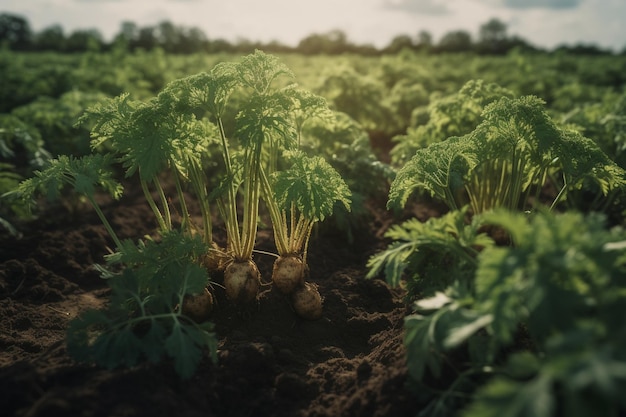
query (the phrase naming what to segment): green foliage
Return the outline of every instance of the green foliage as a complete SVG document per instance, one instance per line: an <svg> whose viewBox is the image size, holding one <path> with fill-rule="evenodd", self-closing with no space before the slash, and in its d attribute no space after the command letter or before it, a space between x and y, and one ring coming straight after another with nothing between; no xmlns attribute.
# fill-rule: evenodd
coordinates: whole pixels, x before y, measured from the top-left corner
<svg viewBox="0 0 626 417"><path fill-rule="evenodd" d="M409 369L415 379L423 381L429 375L439 379L446 367L446 356L462 348L469 359L457 373L457 379L437 401L442 408L462 381L473 381L480 386L463 415L472 416L588 415L589 410L600 409L603 415L617 415L626 405L619 394L626 385L626 358L623 354L626 343L624 324L619 312L626 308L626 244L624 229L607 230L601 215L584 216L573 212L556 215L541 211L528 218L525 214L499 211L483 216L484 224L500 227L510 235L514 243L512 247L488 246L479 253L473 280L457 279L445 290L415 303L416 314L407 317L405 322Z"/></svg>
<svg viewBox="0 0 626 417"><path fill-rule="evenodd" d="M199 110L206 111L213 117L217 119L223 116L230 96L239 84L239 79L237 78L234 63L224 62L218 64L208 72L204 72L176 80L172 81L164 88L164 92L178 99L180 111L191 111L195 112Z"/></svg>
<svg viewBox="0 0 626 417"><path fill-rule="evenodd" d="M96 186L100 186L112 196L117 199L122 195L122 186L115 180L111 169L112 157L95 154L78 158L63 155L58 158L50 160L48 166L40 171L35 171L34 177L24 180L19 186L16 193L26 200L32 199L38 194L46 196L50 201L59 197L64 186L68 185L72 187L74 191L92 198L95 197Z"/></svg>
<svg viewBox="0 0 626 417"><path fill-rule="evenodd" d="M332 214L336 202L343 204L346 209L350 209L350 190L339 174L321 157L308 157L303 152L293 151L288 153L287 158L292 165L289 169L278 171L272 175L271 183L279 206L282 210L289 210L292 205L307 219L315 221L322 221L328 216Z"/></svg>
<svg viewBox="0 0 626 417"><path fill-rule="evenodd" d="M390 188L387 208L400 208L405 206L411 194L418 190L426 191L432 196L444 202L452 209L458 209L458 193L465 181L467 172L478 164L470 143L465 138L452 137L445 141L433 144L417 151L410 161L405 164L398 172Z"/></svg>
<svg viewBox="0 0 626 417"><path fill-rule="evenodd" d="M304 126L313 118L332 122L334 118L324 99L294 85L277 87L277 77L294 75L276 57L257 51L237 62L217 64L212 70L170 82L154 97L143 100L131 100L129 94L122 94L89 107L76 126L90 126L92 153L83 157L61 156L51 161L47 167L19 185L16 195L27 201L39 194L55 199L68 184L76 194L84 195L93 206L115 243L116 252L107 258L111 267L122 268L121 274L104 270L111 288L111 303L104 311L88 312L73 323L69 331L68 347L76 358L109 367L133 366L143 358L155 362L166 356L173 358L178 373L187 378L194 372L205 348L216 351L216 341L209 324L198 324L183 315L181 307L185 296L203 292L209 281L207 269L220 262L251 260L257 233L260 199L262 195L270 212L280 253L301 254L304 261L313 224L331 215L337 202L350 209L350 191L340 175L321 157L310 157L296 150ZM128 180L136 177L159 226L156 239L136 244L120 240L97 204L96 193L100 187L117 199L122 193L121 185L114 179L112 163L120 163ZM212 203L216 204L227 233L227 246L221 249L212 241ZM198 205L203 225L200 232L192 220L190 198ZM234 122L228 133L222 122L225 116ZM230 99L234 93L246 99L233 103Z"/></svg>
<svg viewBox="0 0 626 417"><path fill-rule="evenodd" d="M392 226L384 236L392 241L387 249L371 257L367 265L369 270L367 277L372 278L383 272L386 280L392 286L400 285L404 278L407 282L410 300L420 295L429 295L444 289L454 280L461 282L470 282L476 267L476 257L478 250L493 245L493 240L481 230L481 219L477 216L473 217L470 223L467 223L467 209L449 212L438 218L431 218L422 223L417 219L410 219L399 225Z"/></svg>
<svg viewBox="0 0 626 417"><path fill-rule="evenodd" d="M38 130L28 125L15 116L7 114L0 114L0 226L19 236L19 232L14 225L15 221L31 219L27 202L14 198L14 191L24 176L32 175L34 170L43 168L50 158L50 154L46 150Z"/></svg>
<svg viewBox="0 0 626 417"><path fill-rule="evenodd" d="M57 97L71 89L73 82L71 74L71 65L68 58L60 54L37 54L33 56L14 53L4 50L0 52L0 113L6 113L17 107L24 105L42 96Z"/></svg>
<svg viewBox="0 0 626 417"><path fill-rule="evenodd" d="M24 175L31 174L34 169L42 168L50 157L50 153L44 148L44 143L38 130L13 115L5 114L0 114L0 161L10 163L20 172Z"/></svg>
<svg viewBox="0 0 626 417"><path fill-rule="evenodd" d="M14 167L10 164L0 163L0 200L2 203L0 206L0 226L8 231L15 236L19 236L20 234L9 218L14 216L23 219L28 218L26 208L17 201L9 201L6 194L9 193L17 187L22 178L14 171Z"/></svg>
<svg viewBox="0 0 626 417"><path fill-rule="evenodd" d="M560 191L551 203L555 205L569 190L580 188L584 182L596 182L600 193L605 196L611 191L622 188L626 183L626 173L606 156L594 142L574 132L560 129L545 112L542 101L536 97L529 96L516 99L502 98L486 106L482 116L483 120L472 132L462 137L453 137L417 151L413 158L401 168L391 187L389 206L403 207L411 193L416 189L426 191L447 204L452 210L469 203L474 214L478 214L494 208L505 207L510 209L527 208L534 190L534 205L539 204L539 194L548 177L562 176L563 180L554 184Z"/></svg>
<svg viewBox="0 0 626 417"><path fill-rule="evenodd" d="M314 90L319 94L327 98L332 109L348 114L357 121L367 130L381 130L388 131L394 129L396 124L392 112L384 103L385 90L383 85L373 77L361 74L348 65L330 67L323 76L319 86Z"/></svg>
<svg viewBox="0 0 626 417"><path fill-rule="evenodd" d="M122 244L96 201L96 192L99 187L116 199L120 198L123 192L123 186L113 178L113 173L111 167L112 155L93 154L77 158L70 156L61 156L56 159L52 159L44 170L35 172L33 177L22 181L16 189L8 193L10 197L17 200L30 207L34 204L38 195L43 195L49 200L54 200L60 197L63 189L69 185L73 191L80 195L85 196L95 210L117 247Z"/></svg>
<svg viewBox="0 0 626 417"><path fill-rule="evenodd" d="M294 77L293 72L274 55L266 54L261 51L257 50L254 54L250 54L242 58L239 65L235 66L239 78L244 86L251 88L254 92L260 95L264 95L268 93L272 84L279 76L284 75L290 77Z"/></svg>
<svg viewBox="0 0 626 417"><path fill-rule="evenodd" d="M212 358L216 360L217 342L210 323L197 323L183 314L180 307L185 296L200 293L208 283L207 271L197 263L197 258L208 250L200 238L190 238L178 233L165 233L161 242L141 241L136 245L126 240L116 253L110 256L108 260L111 266L118 264L124 265L123 271L117 274L109 273L107 278L111 291L110 303L105 310L89 310L71 322L67 337L69 353L77 360L91 362L111 369L121 366L132 367L144 359L156 364L166 356L173 359L176 371L182 378L189 378L195 372L205 349L210 351Z"/></svg>
<svg viewBox="0 0 626 417"><path fill-rule="evenodd" d="M622 168L626 168L626 93L620 94L607 94L600 99L580 102L574 109L569 108L567 113L563 117L563 122L574 126L578 130L598 144L605 153Z"/></svg>
<svg viewBox="0 0 626 417"><path fill-rule="evenodd" d="M444 141L450 137L462 136L471 132L482 120L482 114L485 107L489 104L503 97L513 97L512 92L494 83L488 83L482 80L470 80L456 93L440 97L433 97L425 110L427 117L426 121L415 124L409 127L406 134L396 136L392 139L396 143L390 153L394 166L403 166L417 150L439 142ZM424 111L416 106L414 112Z"/></svg>
<svg viewBox="0 0 626 417"><path fill-rule="evenodd" d="M45 148L54 156L66 154L76 156L88 154L90 149L89 134L89 126L75 126L75 121L82 113L84 109L97 103L107 97L101 93L90 93L79 91L69 91L56 98L42 96L27 104L13 109L12 114L19 118L26 123L36 128L40 133L45 142Z"/></svg>
<svg viewBox="0 0 626 417"><path fill-rule="evenodd" d="M381 192L387 192L388 184L395 175L391 167L379 160L371 147L368 134L361 125L345 113L333 112L331 117L311 118L302 131L300 143L300 149L310 155L317 155L322 157L338 171L347 183L352 192L360 194L365 197L379 196Z"/></svg>

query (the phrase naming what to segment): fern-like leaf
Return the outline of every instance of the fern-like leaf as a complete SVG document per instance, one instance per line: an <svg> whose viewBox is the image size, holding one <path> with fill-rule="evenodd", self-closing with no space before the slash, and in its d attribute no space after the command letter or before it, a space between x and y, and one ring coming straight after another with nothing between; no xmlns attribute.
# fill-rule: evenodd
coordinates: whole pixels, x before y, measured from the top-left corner
<svg viewBox="0 0 626 417"><path fill-rule="evenodd" d="M350 190L337 171L335 170L321 157L309 157L301 152L295 151L287 154L293 165L287 170L279 171L273 174L273 187L276 199L282 209L288 211L293 203L299 211L305 218L315 221L322 221L332 214L336 202L343 204L346 209L350 210Z"/></svg>
<svg viewBox="0 0 626 417"><path fill-rule="evenodd" d="M402 168L398 172L396 177L392 183L389 194L388 208L401 208L405 206L411 194L416 190L424 190L444 202L452 209L458 208L456 194L463 184L466 174L478 163L472 151L471 144L464 138L453 137L443 142L434 144L426 148L418 150L411 160Z"/></svg>

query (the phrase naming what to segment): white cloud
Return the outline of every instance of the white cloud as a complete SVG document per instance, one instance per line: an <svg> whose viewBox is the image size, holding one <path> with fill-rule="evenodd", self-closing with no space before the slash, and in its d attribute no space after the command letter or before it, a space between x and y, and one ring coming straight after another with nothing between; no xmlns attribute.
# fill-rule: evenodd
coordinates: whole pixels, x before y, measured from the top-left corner
<svg viewBox="0 0 626 417"><path fill-rule="evenodd" d="M383 7L390 10L396 10L419 14L432 15L443 15L451 13L451 10L446 6L447 1L443 0L385 0Z"/></svg>
<svg viewBox="0 0 626 417"><path fill-rule="evenodd" d="M581 5L586 0L476 0L482 3L498 8L512 9L517 10L540 9L550 10L551 9L566 9L575 8Z"/></svg>
<svg viewBox="0 0 626 417"><path fill-rule="evenodd" d="M580 5L582 0L503 0L502 4L506 7L517 9L544 8L549 9L561 9L574 8Z"/></svg>

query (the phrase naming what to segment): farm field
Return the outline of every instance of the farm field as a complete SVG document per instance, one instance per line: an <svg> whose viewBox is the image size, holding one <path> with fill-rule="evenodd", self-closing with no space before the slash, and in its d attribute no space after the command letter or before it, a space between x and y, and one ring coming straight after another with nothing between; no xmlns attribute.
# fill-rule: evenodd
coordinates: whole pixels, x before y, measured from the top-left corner
<svg viewBox="0 0 626 417"><path fill-rule="evenodd" d="M15 416L467 416L586 416L591 409L612 417L626 415L626 404L620 394L626 386L626 328L622 320L626 297L626 57L513 53L497 57L468 54L431 55L406 52L376 57L249 54L176 56L157 51L64 54L0 52L0 220L0 381L4 388L0 408ZM292 289L282 290L273 276L277 256L295 256L304 267ZM185 310L187 297L206 287L213 297L212 311L198 318ZM323 298L321 317L297 306L295 293L307 288ZM261 278L249 274L242 285L229 283L229 266L253 260Z"/></svg>

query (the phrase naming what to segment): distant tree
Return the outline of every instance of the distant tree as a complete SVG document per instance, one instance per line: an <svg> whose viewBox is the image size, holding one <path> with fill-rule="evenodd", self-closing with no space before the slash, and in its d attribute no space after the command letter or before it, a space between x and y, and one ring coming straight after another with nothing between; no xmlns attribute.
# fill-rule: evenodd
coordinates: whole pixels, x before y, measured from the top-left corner
<svg viewBox="0 0 626 417"><path fill-rule="evenodd" d="M120 31L114 38L112 43L124 49L132 50L137 47L137 42L139 38L139 29L137 25L133 22L129 21L123 21L120 27Z"/></svg>
<svg viewBox="0 0 626 417"><path fill-rule="evenodd" d="M282 53L289 52L293 49L292 48L276 40L273 40L268 43L262 48L263 50L268 52L269 53Z"/></svg>
<svg viewBox="0 0 626 417"><path fill-rule="evenodd" d="M40 50L61 51L65 51L65 46L66 40L65 35L63 29L60 25L56 24L48 27L39 32L35 36L35 45L36 49Z"/></svg>
<svg viewBox="0 0 626 417"><path fill-rule="evenodd" d="M350 49L345 32L338 30L334 30L324 34L313 34L306 37L299 42L297 49L304 54L318 54L322 53L329 54L337 54L350 51Z"/></svg>
<svg viewBox="0 0 626 417"><path fill-rule="evenodd" d="M579 43L572 46L568 45L560 45L555 48L553 52L560 53L565 53L575 55L587 55L591 56L610 55L614 52L610 51L612 50L600 48L599 46L592 44L587 44Z"/></svg>
<svg viewBox="0 0 626 417"><path fill-rule="evenodd" d="M440 40L437 46L436 50L440 52L464 52L472 50L472 42L471 35L467 31L461 30L447 32Z"/></svg>
<svg viewBox="0 0 626 417"><path fill-rule="evenodd" d="M520 52L538 52L542 51L542 50L529 43L524 39L518 36L512 36L508 38L508 48L507 52L511 52L514 50Z"/></svg>
<svg viewBox="0 0 626 417"><path fill-rule="evenodd" d="M237 40L234 46L234 50L238 53L243 54L253 53L255 49L261 49L260 44L252 41L246 38L241 37L237 39Z"/></svg>
<svg viewBox="0 0 626 417"><path fill-rule="evenodd" d="M433 43L433 38L431 34L429 32L425 31L420 31L417 36L416 49L421 50L428 51L432 49Z"/></svg>
<svg viewBox="0 0 626 417"><path fill-rule="evenodd" d="M234 47L231 43L224 39L219 39L214 39L207 42L207 52L211 53L226 52L234 52Z"/></svg>
<svg viewBox="0 0 626 417"><path fill-rule="evenodd" d="M158 45L156 34L156 28L153 26L146 26L148 27L143 27L139 29L138 38L136 43L137 47L147 50L151 50Z"/></svg>
<svg viewBox="0 0 626 417"><path fill-rule="evenodd" d="M162 21L157 26L155 34L159 45L167 52L178 52L181 45L181 29L169 21Z"/></svg>
<svg viewBox="0 0 626 417"><path fill-rule="evenodd" d="M0 16L0 45L6 45L10 48L16 50L25 50L31 47L33 35L29 24L27 20L20 16L6 13L2 13Z"/></svg>
<svg viewBox="0 0 626 417"><path fill-rule="evenodd" d="M397 53L404 49L414 49L415 46L410 36L406 35L399 35L394 37L388 46L384 48L384 52L389 53Z"/></svg>
<svg viewBox="0 0 626 417"><path fill-rule="evenodd" d="M97 51L101 50L104 45L103 37L97 29L88 29L84 30L80 29L71 33L66 40L66 52L74 52Z"/></svg>
<svg viewBox="0 0 626 417"><path fill-rule="evenodd" d="M507 36L507 28L506 24L496 18L492 18L486 23L480 26L478 42L476 46L478 51L483 53L498 54L506 53L509 48L509 44Z"/></svg>
<svg viewBox="0 0 626 417"><path fill-rule="evenodd" d="M359 45L351 45L350 48L354 53L365 56L376 56L381 55L379 51L374 45L370 44L363 44Z"/></svg>
<svg viewBox="0 0 626 417"><path fill-rule="evenodd" d="M181 44L179 48L180 52L187 53L193 53L202 51L205 49L208 39L205 33L200 29L196 27L189 28L183 28L181 35Z"/></svg>

